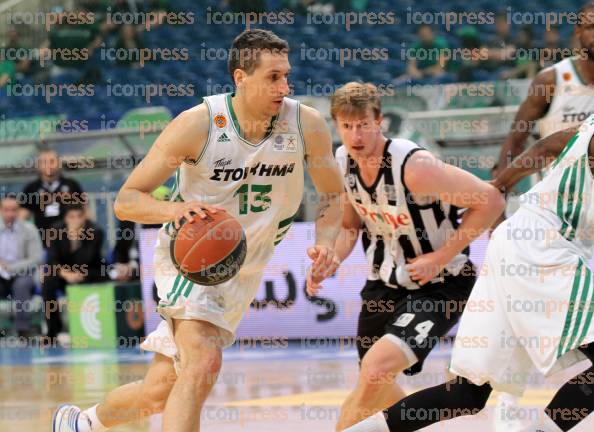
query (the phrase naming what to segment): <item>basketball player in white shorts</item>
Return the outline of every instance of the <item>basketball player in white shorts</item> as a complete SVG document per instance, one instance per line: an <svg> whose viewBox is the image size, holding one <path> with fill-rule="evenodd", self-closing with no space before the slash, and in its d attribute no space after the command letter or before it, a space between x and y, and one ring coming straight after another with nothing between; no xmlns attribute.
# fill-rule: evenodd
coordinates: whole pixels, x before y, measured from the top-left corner
<svg viewBox="0 0 594 432"><path fill-rule="evenodd" d="M397 431L404 432L417 430L436 422L463 415L475 414L483 409L491 392L495 389L522 395L528 376L535 369L547 376L586 359L594 362L594 287L591 270L586 265L594 249L594 179L591 160L594 156L594 114L579 127L557 132L539 141L513 161L493 182L499 188L508 188L524 177L550 164L550 169L545 178L520 197L521 207L515 214L497 227L491 238L482 270L468 302L490 305L487 311L466 310L462 315L449 368L458 378L444 384L412 394L387 410L387 418L377 414L354 426L349 432ZM594 410L594 365L568 381L557 392L538 420L523 430L532 432L569 431Z"/></svg>
<svg viewBox="0 0 594 432"><path fill-rule="evenodd" d="M269 31L252 30L241 33L233 42L229 55L229 71L236 86L236 92L205 97L203 103L182 113L164 130L140 164L133 171L119 192L115 205L117 218L143 223L163 223L155 251L155 277L160 299L158 311L164 319L155 331L148 336L142 347L156 353L144 380L119 387L111 391L101 403L84 411L73 405L62 406L54 415L53 432L97 432L156 413L163 412L163 432L195 432L199 430L201 410L221 368L222 350L233 343L235 331L244 313L254 298L265 266L277 245L287 232L302 200L305 162L321 200L316 222L316 244L307 251L313 262L308 278L316 281L333 273L338 265L333 249L342 216L340 205L343 183L332 154L331 135L323 117L315 110L286 97L289 93L288 43ZM204 211L213 212L223 209L239 220L245 231L247 242L247 255L239 273L227 282L214 286L197 285L177 272L169 256L170 230L178 227L182 219L191 220L194 212L204 218ZM156 201L149 193L175 173L175 189L169 202Z"/></svg>

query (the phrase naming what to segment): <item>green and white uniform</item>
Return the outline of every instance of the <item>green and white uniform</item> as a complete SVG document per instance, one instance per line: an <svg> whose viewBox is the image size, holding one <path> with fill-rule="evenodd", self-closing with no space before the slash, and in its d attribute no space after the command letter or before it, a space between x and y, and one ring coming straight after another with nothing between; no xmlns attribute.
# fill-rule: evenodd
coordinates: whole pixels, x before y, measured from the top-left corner
<svg viewBox="0 0 594 432"><path fill-rule="evenodd" d="M450 371L480 385L489 381L494 388L513 393L522 393L530 372L535 367L546 376L586 358L575 348L594 341L594 289L591 270L586 266L594 251L594 180L588 162L588 148L594 129L594 114L583 124L553 164L545 178L520 197L520 209L495 230L489 244L484 264L461 319L450 366Z"/></svg>
<svg viewBox="0 0 594 432"><path fill-rule="evenodd" d="M141 346L145 349L158 352L175 358L177 352L170 329L172 318L209 321L219 327L226 347L233 343L235 331L243 315L256 295L265 266L271 257L275 247L288 231L302 200L304 177L304 146L299 119L299 102L285 97L278 116L274 118L267 136L258 145L243 139L231 103L231 94L220 94L204 98L209 110L210 122L208 138L203 150L196 160L184 162L176 173L176 184L171 199L177 201L198 201L224 208L227 212L238 219L245 231L247 243L247 256L239 273L229 281L215 286L203 286L195 284L181 276L174 267L169 254L170 237L168 232L172 227L167 223L159 232L154 258L155 279L160 299L158 311L165 319Z"/></svg>

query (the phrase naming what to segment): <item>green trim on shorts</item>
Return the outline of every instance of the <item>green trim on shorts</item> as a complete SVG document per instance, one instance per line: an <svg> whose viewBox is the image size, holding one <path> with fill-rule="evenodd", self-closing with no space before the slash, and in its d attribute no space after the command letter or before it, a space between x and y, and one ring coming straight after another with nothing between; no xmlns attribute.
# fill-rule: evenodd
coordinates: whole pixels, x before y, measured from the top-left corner
<svg viewBox="0 0 594 432"><path fill-rule="evenodd" d="M577 295L580 290L580 284L582 272L583 265L583 261L580 259L577 267L573 282L572 290L569 303L568 310L566 316L565 323L563 329L557 352L557 358L561 357L564 354L569 351L566 347L567 337L569 333L571 326L572 319L576 302ZM576 322L576 324L579 329L579 323Z"/></svg>

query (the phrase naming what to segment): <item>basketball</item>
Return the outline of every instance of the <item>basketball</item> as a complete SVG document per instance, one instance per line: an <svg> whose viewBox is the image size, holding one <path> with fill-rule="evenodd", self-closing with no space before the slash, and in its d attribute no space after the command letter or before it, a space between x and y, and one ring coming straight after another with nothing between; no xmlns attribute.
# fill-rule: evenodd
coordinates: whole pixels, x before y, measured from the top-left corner
<svg viewBox="0 0 594 432"><path fill-rule="evenodd" d="M205 212L207 217L203 219L194 214L193 224L183 220L179 229L173 234L170 246L170 252L172 260L177 269L188 279L200 285L215 285L220 284L232 278L239 270L245 259L247 248L245 233L240 223L232 216L223 210L216 213Z"/></svg>

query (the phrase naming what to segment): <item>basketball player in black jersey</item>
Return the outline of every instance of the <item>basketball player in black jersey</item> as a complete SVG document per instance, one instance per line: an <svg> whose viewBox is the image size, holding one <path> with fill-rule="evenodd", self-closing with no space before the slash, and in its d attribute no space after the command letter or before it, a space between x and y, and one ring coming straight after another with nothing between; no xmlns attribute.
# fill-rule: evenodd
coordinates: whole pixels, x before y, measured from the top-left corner
<svg viewBox="0 0 594 432"><path fill-rule="evenodd" d="M341 262L350 254L362 229L364 246L370 267L367 281L361 293L363 302L359 317L357 340L361 369L356 389L348 396L342 407L336 430L343 430L376 412L390 406L406 395L394 380L400 372L414 374L420 372L424 360L431 350L459 319L475 280L475 271L468 258L470 242L490 226L503 210L504 201L498 190L469 173L440 161L429 152L410 141L402 139L387 139L381 132L382 117L380 97L375 85L351 82L338 89L332 97L331 113L343 146L337 150L336 158L341 166L349 199L345 209L341 234L334 248ZM312 296L321 287L308 279L308 291ZM462 208L467 208L459 225L458 210Z"/></svg>

